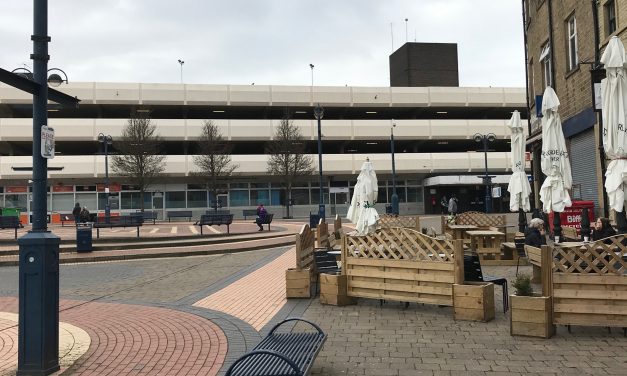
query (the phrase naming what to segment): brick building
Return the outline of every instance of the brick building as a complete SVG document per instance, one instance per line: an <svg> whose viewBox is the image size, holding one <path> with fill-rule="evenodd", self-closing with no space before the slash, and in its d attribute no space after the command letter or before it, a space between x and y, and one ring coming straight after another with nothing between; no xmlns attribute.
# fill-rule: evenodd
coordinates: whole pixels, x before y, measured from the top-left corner
<svg viewBox="0 0 627 376"><path fill-rule="evenodd" d="M541 149L541 126L539 116L542 94L546 86L553 86L561 102L559 111L562 118L564 134L568 145L573 174L573 189L570 195L575 199L595 201L598 216L603 213L604 201L603 174L605 162L601 157L599 131L600 112L595 111L595 102L600 108L600 100L593 100L593 81L600 81L599 73L604 73L598 61L611 36L619 35L624 43L627 35L623 29L627 22L623 21L627 15L627 0L608 0L592 1L570 0L557 1L547 0L522 0L523 11L527 65L527 93L529 109L529 136L527 144L532 152L534 161L539 161ZM539 204L539 190L543 177L539 163L533 163L535 201Z"/></svg>

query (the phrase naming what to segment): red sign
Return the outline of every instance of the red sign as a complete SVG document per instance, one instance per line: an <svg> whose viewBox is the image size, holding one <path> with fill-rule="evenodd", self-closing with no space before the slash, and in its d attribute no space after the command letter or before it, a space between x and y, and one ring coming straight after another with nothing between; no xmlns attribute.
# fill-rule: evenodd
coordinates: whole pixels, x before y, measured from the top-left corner
<svg viewBox="0 0 627 376"><path fill-rule="evenodd" d="M9 193L26 193L27 191L27 186L9 186L6 188L6 192Z"/></svg>
<svg viewBox="0 0 627 376"><path fill-rule="evenodd" d="M121 185L118 183L112 183L110 184L109 185L109 192L120 192L121 188ZM96 185L98 193L99 192L105 192L105 185L103 184L98 184Z"/></svg>
<svg viewBox="0 0 627 376"><path fill-rule="evenodd" d="M588 208L588 217L591 225L595 222L594 209L594 201L573 201L571 207L564 208L564 212L560 213L560 222L561 226L566 226L575 227L579 234L581 230L582 210L584 207ZM549 215L550 228L553 232L553 220L554 214L552 211Z"/></svg>
<svg viewBox="0 0 627 376"><path fill-rule="evenodd" d="M73 192L74 190L73 186L57 185L56 185L52 187L52 192Z"/></svg>

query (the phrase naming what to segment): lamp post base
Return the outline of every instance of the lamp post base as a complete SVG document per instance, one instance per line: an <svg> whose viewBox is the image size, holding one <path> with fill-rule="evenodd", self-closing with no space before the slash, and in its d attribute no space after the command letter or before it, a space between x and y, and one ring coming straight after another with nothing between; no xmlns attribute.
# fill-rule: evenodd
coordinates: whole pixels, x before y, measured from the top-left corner
<svg viewBox="0 0 627 376"><path fill-rule="evenodd" d="M323 222L326 222L326 216L325 209L325 205L319 205L319 218L323 220Z"/></svg>
<svg viewBox="0 0 627 376"><path fill-rule="evenodd" d="M393 193L391 197L392 214L398 216L399 214L399 199L397 194L395 193Z"/></svg>

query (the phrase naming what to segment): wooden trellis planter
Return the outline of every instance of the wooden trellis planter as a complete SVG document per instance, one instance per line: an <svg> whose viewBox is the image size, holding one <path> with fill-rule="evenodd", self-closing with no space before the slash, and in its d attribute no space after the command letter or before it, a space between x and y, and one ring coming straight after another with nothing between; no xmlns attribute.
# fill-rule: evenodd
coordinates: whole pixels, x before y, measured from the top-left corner
<svg viewBox="0 0 627 376"><path fill-rule="evenodd" d="M343 236L342 256L343 264L342 273L347 276L347 295L354 297L403 301L453 306L453 283L463 283L463 250L461 241L437 240L412 229L400 228L384 228L366 236Z"/></svg>
<svg viewBox="0 0 627 376"><path fill-rule="evenodd" d="M401 216L381 215L378 223L381 228L385 228L400 227L412 229L417 231L421 231L420 222L419 216Z"/></svg>
<svg viewBox="0 0 627 376"><path fill-rule="evenodd" d="M355 299L347 295L347 275L337 275L321 273L320 276L320 300L321 304L324 304L340 306L355 304Z"/></svg>
<svg viewBox="0 0 627 376"><path fill-rule="evenodd" d="M463 284L453 284L454 307L455 319L458 320L480 321L487 322L495 318L494 283L478 282L466 282Z"/></svg>
<svg viewBox="0 0 627 376"><path fill-rule="evenodd" d="M296 235L295 249L296 257L296 268L286 270L286 298L309 298L311 295L311 283L313 276L312 272L314 260L313 256L314 248L314 233L306 223Z"/></svg>

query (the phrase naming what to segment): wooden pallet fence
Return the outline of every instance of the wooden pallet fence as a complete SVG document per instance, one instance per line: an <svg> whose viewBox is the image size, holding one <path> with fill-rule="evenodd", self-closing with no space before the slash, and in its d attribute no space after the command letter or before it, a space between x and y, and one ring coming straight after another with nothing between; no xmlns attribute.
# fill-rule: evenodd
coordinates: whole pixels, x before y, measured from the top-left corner
<svg viewBox="0 0 627 376"><path fill-rule="evenodd" d="M419 216L403 216L381 215L378 223L381 228L402 227L412 229L417 231L421 231L420 222Z"/></svg>
<svg viewBox="0 0 627 376"><path fill-rule="evenodd" d="M306 223L301 229L298 234L295 235L296 239L295 244L296 264L296 268L286 270L286 298L309 298L311 295L311 284L314 277L312 272L314 265L314 259L313 255L314 249L315 234L310 228Z"/></svg>
<svg viewBox="0 0 627 376"><path fill-rule="evenodd" d="M453 283L463 283L463 250L461 241L437 240L412 229L400 228L384 228L366 236L344 236L342 247L343 272L347 277L347 296L366 298L392 300L453 306Z"/></svg>
<svg viewBox="0 0 627 376"><path fill-rule="evenodd" d="M552 288L554 312L552 323L566 325L599 326L608 327L627 327L627 245L627 235L617 235L603 240L572 247L555 247L553 251Z"/></svg>
<svg viewBox="0 0 627 376"><path fill-rule="evenodd" d="M474 225L481 229L487 230L491 227L501 227L506 225L506 215L489 215L485 213L473 211L469 211L457 215L455 219L455 224L460 225Z"/></svg>
<svg viewBox="0 0 627 376"><path fill-rule="evenodd" d="M495 316L494 287L494 283L480 282L464 282L464 284L453 284L453 299L455 320L483 321L484 322L491 321Z"/></svg>
<svg viewBox="0 0 627 376"><path fill-rule="evenodd" d="M528 245L524 246L525 251L528 261L532 266L532 277L531 281L534 283L539 283L541 279L541 248L535 247Z"/></svg>
<svg viewBox="0 0 627 376"><path fill-rule="evenodd" d="M320 300L321 304L340 306L355 304L355 299L347 295L347 275L338 275L322 273L320 275Z"/></svg>
<svg viewBox="0 0 627 376"><path fill-rule="evenodd" d="M328 224L322 219L320 219L316 229L315 228L316 242L316 248L326 248L330 246L330 235L328 229Z"/></svg>

